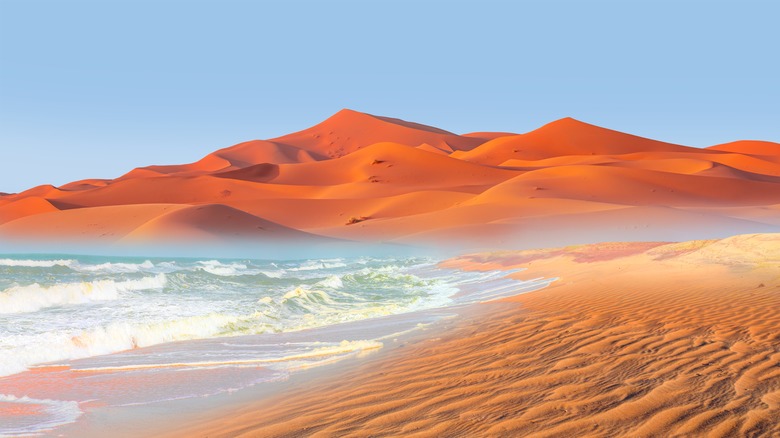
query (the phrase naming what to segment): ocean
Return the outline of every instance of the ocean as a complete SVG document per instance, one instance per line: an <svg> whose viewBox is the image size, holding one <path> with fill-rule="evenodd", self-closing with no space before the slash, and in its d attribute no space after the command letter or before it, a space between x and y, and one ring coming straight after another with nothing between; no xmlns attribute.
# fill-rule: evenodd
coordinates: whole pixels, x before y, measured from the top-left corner
<svg viewBox="0 0 780 438"><path fill-rule="evenodd" d="M0 255L0 436L16 436L50 432L63 425L78 421L97 408L143 405L237 391L266 382L282 380L299 370L353 357L377 349L398 336L436 321L457 307L546 287L553 279L536 279L524 282L506 279L507 271L467 272L439 268L437 259L421 257L368 257L292 260L273 260L119 257L56 255Z"/></svg>

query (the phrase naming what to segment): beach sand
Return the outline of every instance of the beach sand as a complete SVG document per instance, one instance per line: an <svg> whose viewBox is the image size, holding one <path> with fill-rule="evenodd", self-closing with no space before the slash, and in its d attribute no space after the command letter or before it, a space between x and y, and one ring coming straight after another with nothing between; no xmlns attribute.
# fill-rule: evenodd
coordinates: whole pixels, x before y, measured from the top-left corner
<svg viewBox="0 0 780 438"><path fill-rule="evenodd" d="M494 303L478 305L452 326L425 340L418 340L377 357L363 359L332 373L305 379L266 399L206 415L182 427L171 424L171 436L234 437L321 436L780 436L780 234L738 236L717 241L673 243L623 243L587 245L554 250L514 251L464 256L444 262L445 266L465 269L526 268L516 278L559 277L550 287Z"/></svg>

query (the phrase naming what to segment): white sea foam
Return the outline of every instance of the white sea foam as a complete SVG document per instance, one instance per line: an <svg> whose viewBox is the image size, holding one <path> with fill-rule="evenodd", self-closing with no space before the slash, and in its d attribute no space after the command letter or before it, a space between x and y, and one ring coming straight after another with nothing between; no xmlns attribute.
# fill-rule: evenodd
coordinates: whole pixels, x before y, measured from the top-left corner
<svg viewBox="0 0 780 438"><path fill-rule="evenodd" d="M0 340L0 377L21 372L36 364L53 363L113 353L170 342L245 334L261 333L267 330L294 331L349 320L362 319L371 314L391 314L396 308L391 306L383 310L377 308L367 309L367 313L348 312L343 315L334 314L320 319L307 318L295 324L284 328L280 326L270 327L263 322L264 313L256 312L251 315L236 316L216 313L200 316L187 317L168 321L158 321L146 323L116 323L83 331L49 332L32 335L22 335L8 336ZM319 301L328 298L323 292L297 289L287 294L292 299ZM314 356L337 353L366 348L368 344L345 344L314 352Z"/></svg>
<svg viewBox="0 0 780 438"><path fill-rule="evenodd" d="M303 351L280 356L236 359L204 360L181 362L164 362L122 365L111 365L92 367L78 368L79 371L104 371L127 370L196 367L209 367L269 364L285 364L285 368L302 368L301 364L312 366L320 365L322 360L341 358L347 354L376 350L384 347L382 342L371 340L358 340L354 341L344 340L340 342Z"/></svg>
<svg viewBox="0 0 780 438"><path fill-rule="evenodd" d="M209 261L199 261L199 268L214 275L221 276L234 276L246 273L247 265L239 263L224 264L216 260L211 260Z"/></svg>
<svg viewBox="0 0 780 438"><path fill-rule="evenodd" d="M112 280L96 280L91 282L69 283L47 286L42 286L37 283L24 286L14 286L0 292L0 314L7 314L33 312L45 308L71 304L79 304L97 301L117 300L121 292L163 288L168 280L163 273L153 277L146 277L135 280L116 281Z"/></svg>
<svg viewBox="0 0 780 438"><path fill-rule="evenodd" d="M170 319L158 319L147 322L131 321L117 321L101 326L80 330L49 331L41 333L8 335L0 339L0 376L21 372L33 365L89 357L177 341L269 332L286 332L405 312L419 304L417 299L402 302L355 302L349 305L338 303L325 291L296 287L275 300L267 295L256 302L264 305L261 311L255 309L252 313L236 314L214 313ZM166 278L161 273L155 278Z"/></svg>
<svg viewBox="0 0 780 438"><path fill-rule="evenodd" d="M343 359L345 355L354 354L360 354L377 350L383 347L383 343L375 340L361 340L353 341L343 340L338 344L331 346L317 348L306 353L296 356L290 356L285 359L291 362L285 366L289 371L305 369L323 365Z"/></svg>
<svg viewBox="0 0 780 438"><path fill-rule="evenodd" d="M115 322L105 326L79 331L64 331L48 332L31 335L23 335L7 336L0 340L0 376L14 374L26 370L30 365L89 357L155 345L167 342L208 338L228 334L240 320L238 316L218 314L208 315L188 317L167 321L159 321L144 323Z"/></svg>
<svg viewBox="0 0 780 438"><path fill-rule="evenodd" d="M318 286L327 287L333 289L339 289L343 287L343 282L339 276L334 275L318 282L317 284Z"/></svg>
<svg viewBox="0 0 780 438"><path fill-rule="evenodd" d="M0 394L0 404L15 404L30 405L34 407L36 412L32 415L22 415L0 416L0 437L23 436L29 436L38 435L42 432L48 431L59 426L75 422L82 413L77 402L71 401L40 399L34 399L26 396L18 397L11 395Z"/></svg>
<svg viewBox="0 0 780 438"><path fill-rule="evenodd" d="M343 267L346 267L347 265L339 259L330 259L328 260L310 260L303 263L300 266L288 268L289 271L303 271L323 269L331 269Z"/></svg>
<svg viewBox="0 0 780 438"><path fill-rule="evenodd" d="M286 293L282 298L282 303L292 300L297 300L303 302L322 302L327 303L332 302L331 297L325 292L317 290L311 290L300 287L298 287Z"/></svg>
<svg viewBox="0 0 780 438"><path fill-rule="evenodd" d="M147 260L142 263L111 263L111 262L94 265L82 264L76 264L72 266L75 270L83 272L94 272L117 273L132 273L144 271L147 271L155 267L151 261Z"/></svg>
<svg viewBox="0 0 780 438"><path fill-rule="evenodd" d="M281 278L284 276L285 272L284 270L273 271L263 270L259 270L258 272L264 275L269 278L274 278L276 279Z"/></svg>
<svg viewBox="0 0 780 438"><path fill-rule="evenodd" d="M237 322L239 317L223 314L213 313L207 315L187 317L168 321L159 321L145 324L133 323L114 323L107 326L84 332L70 339L71 343L78 348L87 350L89 356L149 346L172 341L207 338L222 334L229 333L229 326Z"/></svg>
<svg viewBox="0 0 780 438"><path fill-rule="evenodd" d="M4 259L0 259L0 266L17 267L40 267L69 266L73 265L75 262L75 260L66 259L52 260L26 260Z"/></svg>

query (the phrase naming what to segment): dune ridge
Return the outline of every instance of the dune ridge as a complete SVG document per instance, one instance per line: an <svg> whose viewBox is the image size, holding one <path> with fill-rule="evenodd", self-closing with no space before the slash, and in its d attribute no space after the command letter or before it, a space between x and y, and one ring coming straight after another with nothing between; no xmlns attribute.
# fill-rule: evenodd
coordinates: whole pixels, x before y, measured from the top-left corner
<svg viewBox="0 0 780 438"><path fill-rule="evenodd" d="M213 412L169 436L249 437L322 436L585 436L602 437L709 436L777 436L780 432L780 335L776 329L780 323L780 234L757 234L709 241L609 243L560 248L465 255L442 263L445 267L480 270L527 268L511 275L523 279L554 276L560 278L548 288L512 297L498 304L483 304L436 338L413 341L383 357L365 359L353 369L293 385L281 395L230 409L229 414Z"/></svg>
<svg viewBox="0 0 780 438"><path fill-rule="evenodd" d="M218 214L199 218L198 233L192 232L191 217L181 214L173 215L161 207L222 206L280 226L266 233L242 233L250 241L290 235L290 228L300 236L362 241L482 247L527 247L615 240L679 240L680 232L687 238L709 238L749 232L780 231L780 144L763 141L740 141L699 149L648 139L565 118L523 134L488 132L459 135L431 126L344 109L323 122L301 131L268 140L252 140L216 151L191 164L155 165L134 169L114 180L87 179L60 186L42 185L17 194L0 194L0 238L9 240L82 239L113 243L156 238L219 239L236 234L235 227ZM555 240L558 230L569 227L586 231ZM147 223L158 215L154 228Z"/></svg>

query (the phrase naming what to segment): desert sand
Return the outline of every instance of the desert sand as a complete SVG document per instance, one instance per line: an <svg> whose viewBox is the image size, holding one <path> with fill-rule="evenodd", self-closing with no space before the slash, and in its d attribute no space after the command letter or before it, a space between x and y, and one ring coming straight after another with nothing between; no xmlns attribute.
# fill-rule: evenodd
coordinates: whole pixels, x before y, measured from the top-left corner
<svg viewBox="0 0 780 438"><path fill-rule="evenodd" d="M780 299L780 234L757 234L715 240L678 243L606 243L547 250L512 251L461 256L442 265L466 269L523 269L516 278L559 277L549 288L506 299L500 304L482 304L435 338L413 342L378 359L367 358L347 372L303 381L280 395L177 427L170 436L266 436L636 436L778 436L780 432Z"/></svg>
<svg viewBox="0 0 780 438"><path fill-rule="evenodd" d="M444 244L469 248L529 248L604 241L669 240L722 237L739 233L780 231L780 143L740 141L699 149L638 137L566 118L524 134L482 132L460 135L425 125L343 109L317 126L274 139L249 141L211 153L193 164L146 166L111 180L87 179L56 187L47 184L16 194L0 194L0 239L118 243L204 240L211 241L321 237L353 241Z"/></svg>

